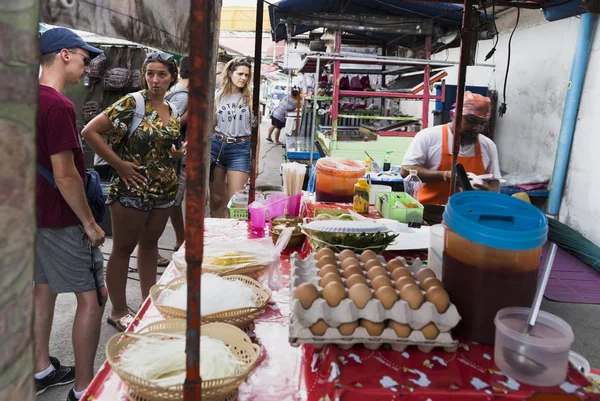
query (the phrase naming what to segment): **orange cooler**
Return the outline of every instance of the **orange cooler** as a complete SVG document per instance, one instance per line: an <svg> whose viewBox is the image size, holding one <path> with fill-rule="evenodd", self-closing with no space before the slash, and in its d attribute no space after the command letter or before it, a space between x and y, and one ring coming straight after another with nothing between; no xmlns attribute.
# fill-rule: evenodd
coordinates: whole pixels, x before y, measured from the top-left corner
<svg viewBox="0 0 600 401"><path fill-rule="evenodd" d="M316 166L316 180L315 184L316 194L316 200L322 202L331 202L352 203L354 192L354 186L365 173L364 163L343 158L327 157L318 159Z"/></svg>

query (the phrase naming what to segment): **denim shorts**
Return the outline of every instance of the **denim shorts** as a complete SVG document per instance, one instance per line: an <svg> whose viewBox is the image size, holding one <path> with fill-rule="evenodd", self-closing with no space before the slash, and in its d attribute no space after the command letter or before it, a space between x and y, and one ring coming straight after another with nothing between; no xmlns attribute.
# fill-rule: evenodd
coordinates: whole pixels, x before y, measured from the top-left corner
<svg viewBox="0 0 600 401"><path fill-rule="evenodd" d="M234 143L227 143L220 140L215 136L213 134L211 149L211 162L216 162L216 165L227 170L238 171L250 173L251 145L251 141L247 140L242 142Z"/></svg>

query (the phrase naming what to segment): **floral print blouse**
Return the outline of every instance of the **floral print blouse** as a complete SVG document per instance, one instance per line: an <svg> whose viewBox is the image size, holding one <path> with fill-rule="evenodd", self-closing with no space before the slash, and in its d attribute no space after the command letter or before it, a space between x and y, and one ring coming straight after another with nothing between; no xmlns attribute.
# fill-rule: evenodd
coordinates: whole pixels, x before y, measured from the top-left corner
<svg viewBox="0 0 600 401"><path fill-rule="evenodd" d="M171 109L169 121L165 124L160 118L157 111L148 95L147 90L140 91L145 98L145 115L136 131L128 139L128 128L132 120L136 107L136 100L131 94L125 96L103 111L114 127L107 134L108 143L121 159L145 168L139 171L147 178L147 185L143 187L127 189L116 172L112 175L108 195L108 201L115 200L119 197L136 197L143 205L151 207L156 202L161 203L175 199L177 192L177 178L175 162L168 151L178 138L180 134L180 117Z"/></svg>

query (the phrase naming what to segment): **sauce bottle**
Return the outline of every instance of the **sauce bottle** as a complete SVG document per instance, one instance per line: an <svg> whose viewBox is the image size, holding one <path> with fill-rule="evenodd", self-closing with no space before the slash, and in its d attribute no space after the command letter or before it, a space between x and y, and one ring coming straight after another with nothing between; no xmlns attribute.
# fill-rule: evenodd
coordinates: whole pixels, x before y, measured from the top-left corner
<svg viewBox="0 0 600 401"><path fill-rule="evenodd" d="M364 162L365 167L365 171L366 173L370 172L372 167L372 163L370 157L367 157Z"/></svg>
<svg viewBox="0 0 600 401"><path fill-rule="evenodd" d="M391 153L394 151L387 151L384 157L384 160L383 171L389 171L391 168Z"/></svg>
<svg viewBox="0 0 600 401"><path fill-rule="evenodd" d="M353 208L357 213L368 213L369 209L370 187L366 179L359 179L357 184L354 185Z"/></svg>

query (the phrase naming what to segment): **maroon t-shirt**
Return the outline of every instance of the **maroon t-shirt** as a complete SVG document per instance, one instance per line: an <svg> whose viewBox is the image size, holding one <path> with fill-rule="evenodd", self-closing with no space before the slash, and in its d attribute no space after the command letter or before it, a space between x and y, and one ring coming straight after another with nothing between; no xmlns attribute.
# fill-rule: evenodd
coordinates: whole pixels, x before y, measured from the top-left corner
<svg viewBox="0 0 600 401"><path fill-rule="evenodd" d="M76 111L74 105L67 97L48 86L40 85L40 89L37 128L37 163L52 173L52 168L50 156L68 150L73 151L74 161L83 183L85 179L85 162L76 123ZM58 189L53 187L41 174L37 172L36 194L37 216L37 228L52 228L72 226L82 224L78 218L61 195Z"/></svg>

